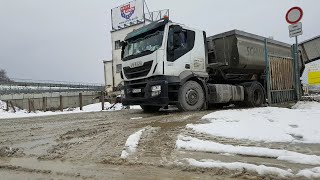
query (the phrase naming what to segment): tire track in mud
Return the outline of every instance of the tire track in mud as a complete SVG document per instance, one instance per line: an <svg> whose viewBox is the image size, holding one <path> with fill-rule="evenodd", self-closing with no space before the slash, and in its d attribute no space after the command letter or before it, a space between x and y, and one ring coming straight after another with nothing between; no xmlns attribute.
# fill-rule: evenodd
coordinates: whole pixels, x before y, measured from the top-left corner
<svg viewBox="0 0 320 180"><path fill-rule="evenodd" d="M103 117L93 117L94 121L80 119L71 123L76 125L73 129L68 128L69 131L64 131L56 136L60 137L56 139L57 145L52 146L48 151L48 154L39 158L41 159L52 160L56 159L78 161L83 161L98 162L105 161L106 159L114 162L118 161L125 142L128 136L135 131L135 126L144 121L144 119L134 120L129 119L133 116L142 116L148 119L152 114L141 114L141 112L134 114L129 111L122 111L130 113L112 112L114 113L107 114Z"/></svg>
<svg viewBox="0 0 320 180"><path fill-rule="evenodd" d="M177 137L187 124L192 123L197 123L206 112L201 112L199 113L176 113L145 119L145 123L138 125L137 128L141 128L149 126L155 128L156 130L150 133L143 133L138 146L137 151L129 160L132 163L140 163L144 164L166 166L167 164L171 164L175 161L175 157L171 156L174 154L171 152L175 151L175 145Z"/></svg>

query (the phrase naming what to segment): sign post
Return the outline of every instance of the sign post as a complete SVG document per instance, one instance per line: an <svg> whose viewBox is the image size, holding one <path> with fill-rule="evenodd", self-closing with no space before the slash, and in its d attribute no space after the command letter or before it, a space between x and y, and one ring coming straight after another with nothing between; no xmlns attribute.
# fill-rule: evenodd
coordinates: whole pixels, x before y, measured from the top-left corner
<svg viewBox="0 0 320 180"><path fill-rule="evenodd" d="M294 55L295 66L296 84L297 100L299 101L301 97L300 88L301 90L300 77L299 63L298 46L298 37L300 34L301 36L303 32L302 29L302 23L299 21L302 19L303 15L303 10L299 7L294 7L290 9L289 9L287 13L286 14L286 21L290 24L289 27L289 36L291 37L295 37L295 41L294 50L295 54Z"/></svg>

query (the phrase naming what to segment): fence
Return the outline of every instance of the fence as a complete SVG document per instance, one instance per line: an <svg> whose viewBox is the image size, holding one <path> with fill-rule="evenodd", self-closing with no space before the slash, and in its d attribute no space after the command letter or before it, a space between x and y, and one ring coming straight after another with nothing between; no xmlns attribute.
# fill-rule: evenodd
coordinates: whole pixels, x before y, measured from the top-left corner
<svg viewBox="0 0 320 180"><path fill-rule="evenodd" d="M163 10L151 12L146 13L145 15L145 19L149 21L153 22L163 19L165 15L166 16L169 17L169 9L165 9Z"/></svg>
<svg viewBox="0 0 320 180"><path fill-rule="evenodd" d="M293 101L297 100L296 99L295 83L294 76L294 65L293 58L287 57L281 57L272 55L268 55L269 70L269 74L270 82L269 80L270 88L269 86L270 99L269 103L271 104L275 104Z"/></svg>
<svg viewBox="0 0 320 180"><path fill-rule="evenodd" d="M300 99L300 89L299 70L299 66L296 60L295 61L296 56L292 53L294 58L290 57L284 57L273 55L268 53L267 38L265 41L265 55L266 65L267 87L268 103L269 105L278 104L296 101ZM294 46L291 51L294 52L296 48Z"/></svg>
<svg viewBox="0 0 320 180"><path fill-rule="evenodd" d="M75 92L64 92L62 93L54 93L32 94L20 94L4 95L0 95L0 99L7 104L6 110L12 109L15 111L15 108L22 109L26 109L30 111L28 112L39 110L46 111L48 110L53 111L58 110L62 111L66 108L73 108L80 107L80 110L82 110L82 106L85 106L90 104L99 103L101 95L104 95L103 92L83 92L79 93Z"/></svg>

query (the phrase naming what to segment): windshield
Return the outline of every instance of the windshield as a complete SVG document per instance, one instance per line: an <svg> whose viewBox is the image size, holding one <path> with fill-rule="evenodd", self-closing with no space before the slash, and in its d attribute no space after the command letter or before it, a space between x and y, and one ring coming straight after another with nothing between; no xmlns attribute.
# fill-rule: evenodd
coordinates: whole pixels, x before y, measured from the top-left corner
<svg viewBox="0 0 320 180"><path fill-rule="evenodd" d="M128 41L127 44L124 49L123 59L124 61L129 59L144 55L149 54L155 51L161 47L163 38L164 31L162 30L156 30L158 31L153 31L153 33L151 34L145 34L144 36L140 36L139 38L131 40Z"/></svg>

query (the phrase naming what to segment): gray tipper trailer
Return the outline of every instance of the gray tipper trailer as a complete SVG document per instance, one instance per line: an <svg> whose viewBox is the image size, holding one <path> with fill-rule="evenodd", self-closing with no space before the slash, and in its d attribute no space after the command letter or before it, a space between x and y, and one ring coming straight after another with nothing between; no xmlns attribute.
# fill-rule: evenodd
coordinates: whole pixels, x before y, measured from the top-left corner
<svg viewBox="0 0 320 180"><path fill-rule="evenodd" d="M207 37L204 31L198 30L166 20L162 20L145 26L128 34L122 43L122 71L121 75L124 81L124 86L122 102L125 105L140 105L144 111L152 112L157 111L161 108L165 108L169 105L176 105L181 111L195 111L208 108L210 106L220 106L232 103L246 106L257 107L263 105L266 100L266 70L264 37L237 30L227 32L213 36ZM292 57L291 46L288 44L269 39L268 44L268 53L283 57Z"/></svg>

